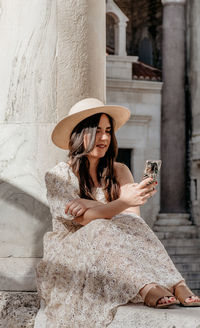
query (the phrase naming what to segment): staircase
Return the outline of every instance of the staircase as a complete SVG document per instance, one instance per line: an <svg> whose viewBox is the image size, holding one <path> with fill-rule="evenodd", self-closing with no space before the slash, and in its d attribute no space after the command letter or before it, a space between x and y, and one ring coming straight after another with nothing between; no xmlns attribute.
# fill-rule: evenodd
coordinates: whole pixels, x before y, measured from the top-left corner
<svg viewBox="0 0 200 328"><path fill-rule="evenodd" d="M187 283L190 288L195 294L200 295L200 239L198 235L198 230L196 226L192 224L189 220L187 214L160 214L157 221L155 223L153 229L157 236L165 247L170 257L179 271L180 271Z"/></svg>

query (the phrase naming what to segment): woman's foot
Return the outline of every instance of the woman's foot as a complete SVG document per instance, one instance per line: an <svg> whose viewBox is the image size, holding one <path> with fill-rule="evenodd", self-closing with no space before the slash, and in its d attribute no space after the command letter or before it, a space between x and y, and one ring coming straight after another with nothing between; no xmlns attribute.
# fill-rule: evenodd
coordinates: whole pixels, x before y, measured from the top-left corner
<svg viewBox="0 0 200 328"><path fill-rule="evenodd" d="M200 301L200 297L199 297L195 295L191 295L191 296L185 299L184 302L185 303L186 303L190 304L196 302L194 303L199 303ZM180 281L179 283L174 286L173 285L173 289L174 291L176 287L181 286L185 286L187 287L186 283L184 281Z"/></svg>
<svg viewBox="0 0 200 328"><path fill-rule="evenodd" d="M144 300L146 296L146 295L151 288L156 285L158 284L155 283L151 283L146 285L140 290L140 294L143 299ZM160 299L159 298L158 304L168 304L172 303L177 299L174 297L168 297L166 296L164 297Z"/></svg>

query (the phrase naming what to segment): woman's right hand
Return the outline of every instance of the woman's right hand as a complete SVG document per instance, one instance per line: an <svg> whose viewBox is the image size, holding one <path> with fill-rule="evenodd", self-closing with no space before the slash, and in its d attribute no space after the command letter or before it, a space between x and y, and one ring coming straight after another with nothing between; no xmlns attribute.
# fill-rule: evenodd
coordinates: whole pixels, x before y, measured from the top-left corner
<svg viewBox="0 0 200 328"><path fill-rule="evenodd" d="M149 198L153 196L157 191L155 188L157 184L157 182L153 182L153 178L148 178L139 183L134 183L126 184L120 187L120 199L129 206L140 206L145 204Z"/></svg>

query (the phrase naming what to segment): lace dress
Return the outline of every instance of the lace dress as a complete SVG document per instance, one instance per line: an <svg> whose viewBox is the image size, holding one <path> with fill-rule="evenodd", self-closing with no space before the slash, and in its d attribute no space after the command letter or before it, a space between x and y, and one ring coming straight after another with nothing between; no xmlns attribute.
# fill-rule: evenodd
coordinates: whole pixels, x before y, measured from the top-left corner
<svg viewBox="0 0 200 328"><path fill-rule="evenodd" d="M85 226L81 226L72 222L72 217L64 213L65 205L68 199L78 197L78 180L67 163L62 162L46 174L47 195L53 219L53 232L47 232L44 237L44 256L37 268L37 280L38 292L46 304L45 313L47 317L46 328L103 328L108 326L113 319L118 306L128 302L139 303L143 301L138 291L147 283L156 282L166 287L170 287L184 279L173 264L164 247L154 233L141 217L134 214L121 214L114 216L111 220L103 219L96 219ZM94 191L96 199L106 204L103 190L99 188Z"/></svg>

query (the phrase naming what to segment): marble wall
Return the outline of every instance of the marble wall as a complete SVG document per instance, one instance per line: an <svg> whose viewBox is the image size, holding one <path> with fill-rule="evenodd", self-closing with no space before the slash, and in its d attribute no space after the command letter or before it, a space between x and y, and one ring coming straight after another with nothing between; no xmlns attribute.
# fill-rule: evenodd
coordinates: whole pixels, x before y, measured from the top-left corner
<svg viewBox="0 0 200 328"><path fill-rule="evenodd" d="M51 131L57 119L56 106L56 47L57 43L56 24L56 0L0 0L0 86L0 122L1 126L0 133L0 218L0 270L1 274L0 289L34 289L33 283L34 271L33 267L38 257L42 256L42 240L44 232L51 229L51 221L45 195L44 176L45 171L54 165L58 161L65 158L65 154L58 152L51 143L50 138ZM27 276L26 282L22 279Z"/></svg>

